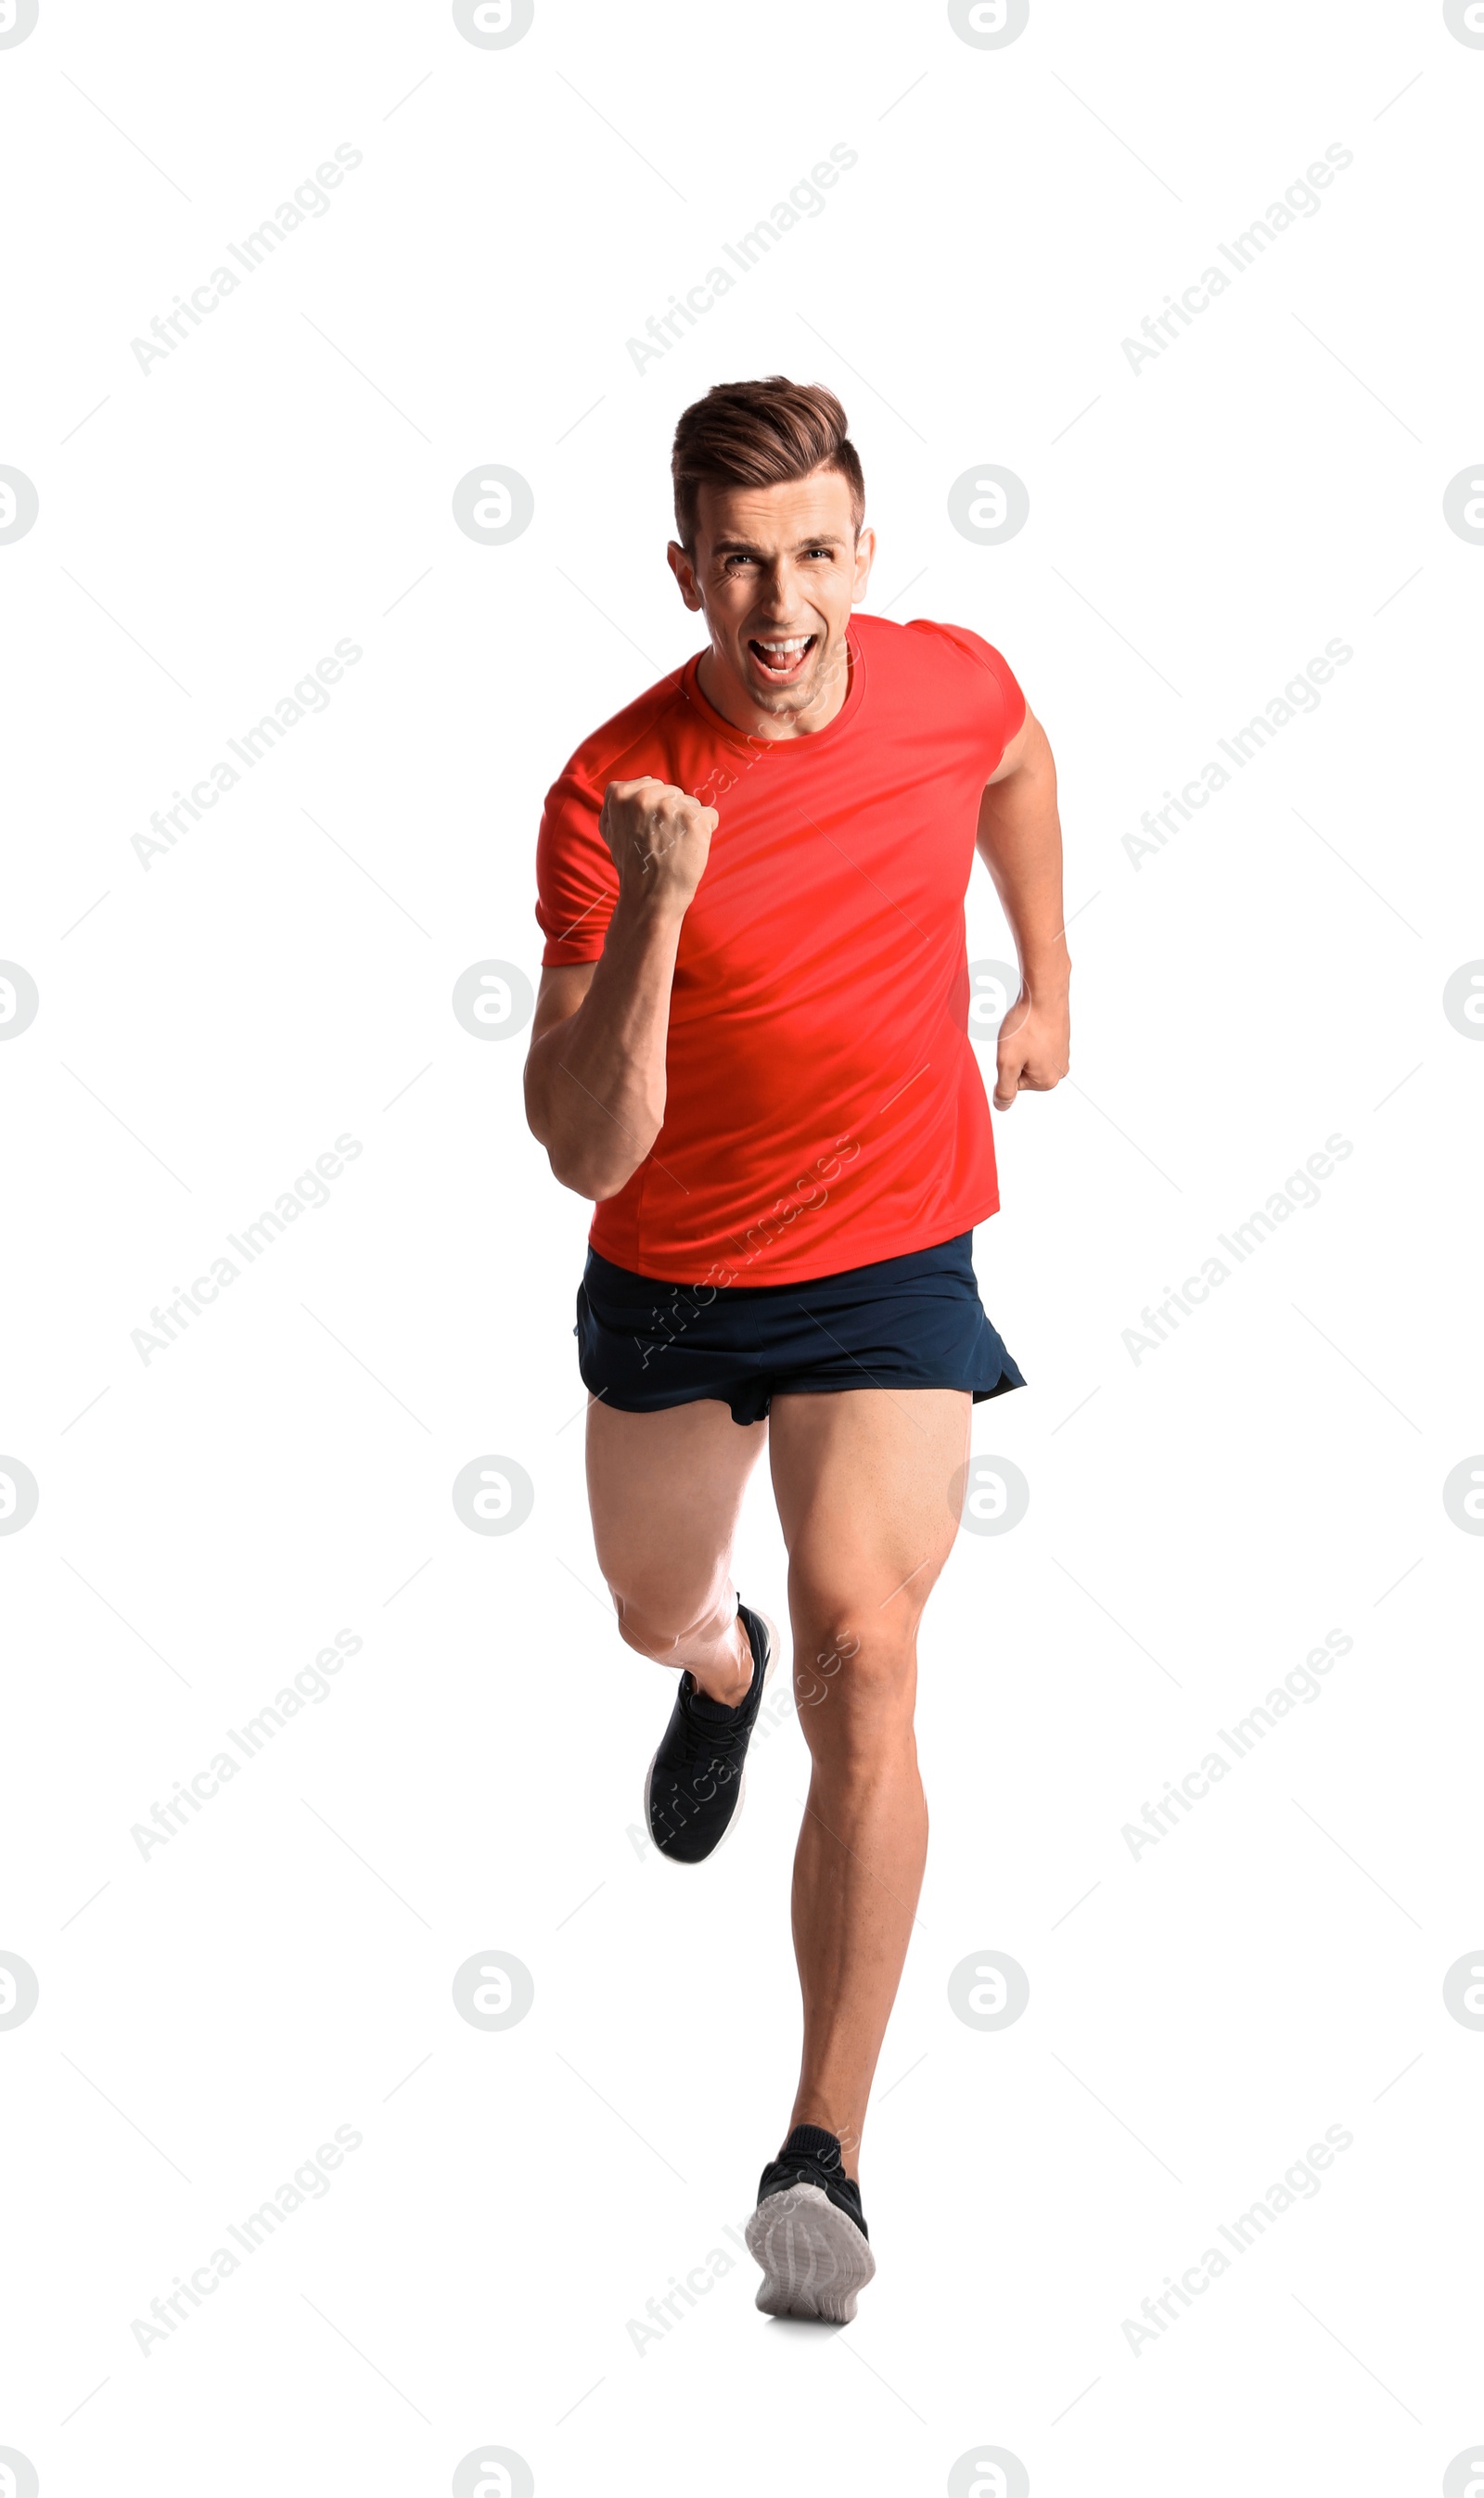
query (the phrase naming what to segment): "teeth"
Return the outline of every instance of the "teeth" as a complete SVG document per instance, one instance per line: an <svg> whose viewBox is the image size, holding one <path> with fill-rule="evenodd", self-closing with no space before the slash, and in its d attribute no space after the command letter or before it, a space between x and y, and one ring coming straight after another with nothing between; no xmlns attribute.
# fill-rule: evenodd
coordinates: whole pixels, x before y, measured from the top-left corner
<svg viewBox="0 0 1484 2498"><path fill-rule="evenodd" d="M759 647L771 652L784 655L790 655L805 649L813 636L802 636L785 640L759 640Z"/></svg>

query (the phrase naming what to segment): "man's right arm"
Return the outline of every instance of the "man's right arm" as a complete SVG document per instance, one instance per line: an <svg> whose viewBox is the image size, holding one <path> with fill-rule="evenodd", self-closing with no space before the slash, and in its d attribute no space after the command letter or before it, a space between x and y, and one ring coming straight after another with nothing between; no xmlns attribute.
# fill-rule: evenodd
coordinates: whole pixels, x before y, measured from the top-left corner
<svg viewBox="0 0 1484 2498"><path fill-rule="evenodd" d="M525 1074L528 1124L546 1149L555 1177L578 1194L597 1201L617 1195L649 1154L661 1130L665 1110L665 1064L671 986L682 921L704 869L718 816L677 788L648 780L609 785L599 825L618 870L619 889L601 955L596 962L543 970Z"/></svg>

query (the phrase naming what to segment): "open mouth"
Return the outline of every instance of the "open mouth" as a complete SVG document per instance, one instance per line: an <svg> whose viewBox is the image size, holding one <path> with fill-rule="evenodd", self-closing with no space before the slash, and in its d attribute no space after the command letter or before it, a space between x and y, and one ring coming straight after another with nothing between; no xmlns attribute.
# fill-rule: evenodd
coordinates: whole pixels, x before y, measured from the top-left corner
<svg viewBox="0 0 1484 2498"><path fill-rule="evenodd" d="M818 637L811 634L801 636L749 639L748 647L761 675L772 684L785 685L794 681L802 674Z"/></svg>

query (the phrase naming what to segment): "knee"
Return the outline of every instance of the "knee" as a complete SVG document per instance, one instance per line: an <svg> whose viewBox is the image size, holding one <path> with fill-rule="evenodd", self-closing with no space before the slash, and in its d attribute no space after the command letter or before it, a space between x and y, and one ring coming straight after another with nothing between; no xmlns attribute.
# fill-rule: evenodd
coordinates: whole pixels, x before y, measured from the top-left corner
<svg viewBox="0 0 1484 2498"><path fill-rule="evenodd" d="M615 1603L619 1634L625 1645L639 1654L656 1661L669 1661L683 1642L683 1631L673 1626L667 1626L663 1616L637 1604L616 1589L612 1591Z"/></svg>
<svg viewBox="0 0 1484 2498"><path fill-rule="evenodd" d="M813 1749L819 1742L857 1749L895 1738L912 1719L916 1693L915 1624L868 1624L847 1613L834 1617L834 1628L812 1637L799 1636L795 1643L794 1690L800 1721Z"/></svg>

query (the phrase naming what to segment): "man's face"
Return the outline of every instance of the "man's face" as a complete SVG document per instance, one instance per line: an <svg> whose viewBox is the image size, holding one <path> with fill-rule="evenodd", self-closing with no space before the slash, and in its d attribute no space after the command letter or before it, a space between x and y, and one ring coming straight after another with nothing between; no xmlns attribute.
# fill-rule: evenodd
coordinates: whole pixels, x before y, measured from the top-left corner
<svg viewBox="0 0 1484 2498"><path fill-rule="evenodd" d="M668 556L688 607L704 613L722 681L715 690L778 721L803 720L818 706L830 716L844 701L847 680L846 637L852 608L864 594L874 550L873 532L855 533L849 484L839 472L820 470L798 481L766 488L701 488L694 547L690 556L672 541Z"/></svg>

